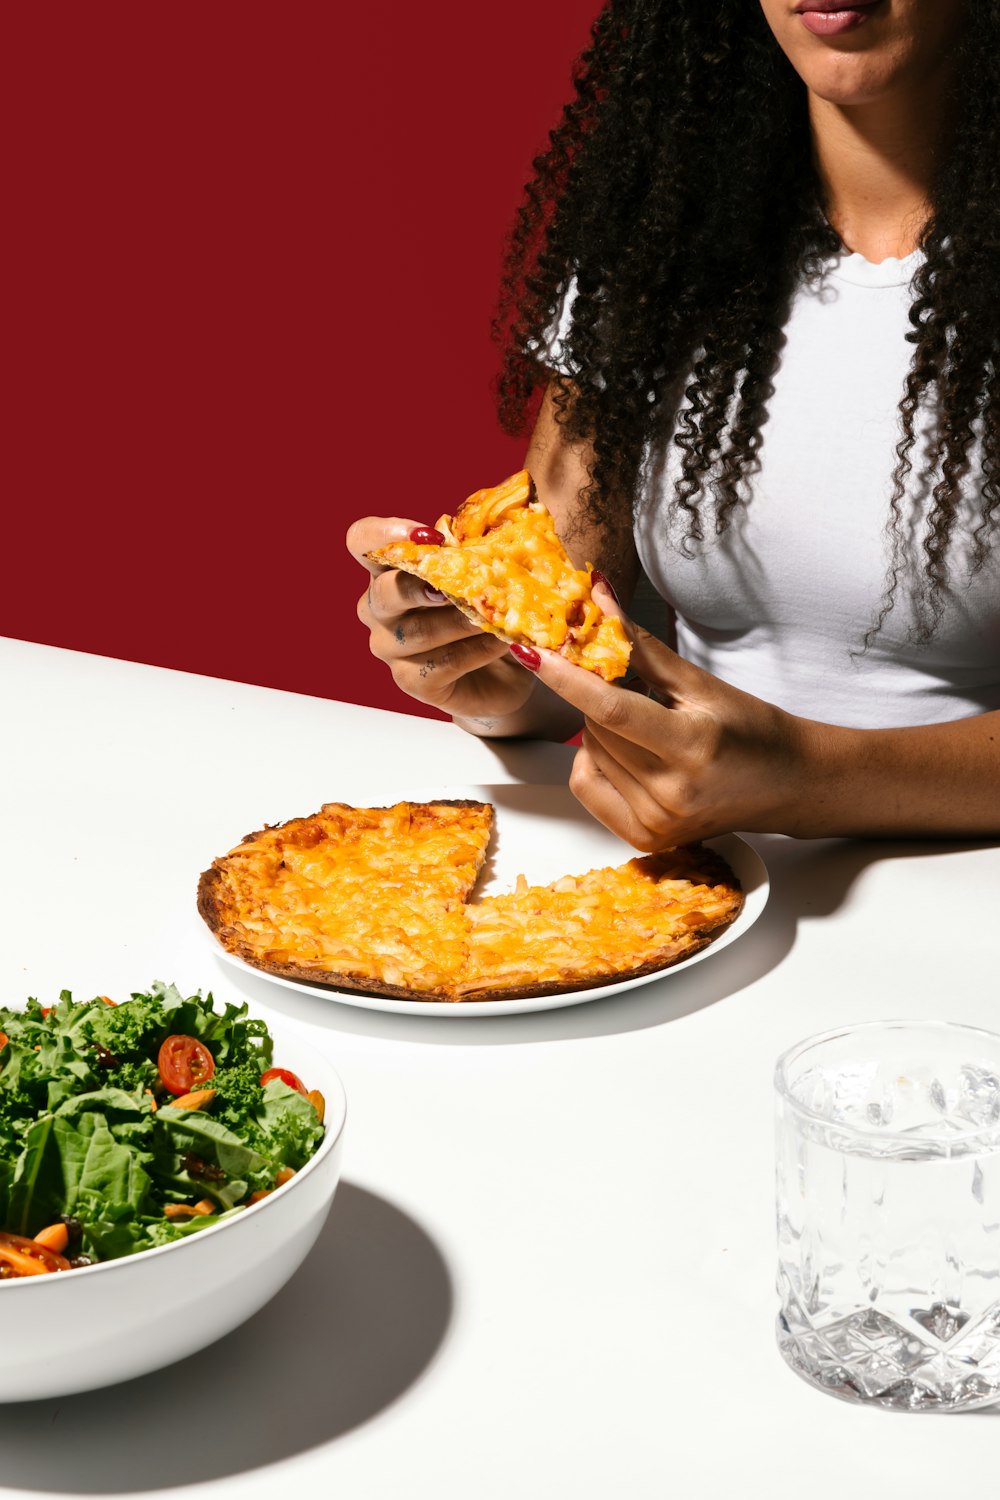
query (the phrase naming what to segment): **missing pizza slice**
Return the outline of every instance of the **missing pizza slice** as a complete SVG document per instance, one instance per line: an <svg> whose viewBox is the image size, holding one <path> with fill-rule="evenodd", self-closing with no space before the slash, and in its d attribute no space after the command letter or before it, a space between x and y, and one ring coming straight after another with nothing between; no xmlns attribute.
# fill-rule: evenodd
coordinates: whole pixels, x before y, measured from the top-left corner
<svg viewBox="0 0 1000 1500"><path fill-rule="evenodd" d="M592 596L590 569L575 568L557 535L551 514L537 495L529 472L521 471L494 488L480 490L466 499L453 516L443 515L435 524L443 542L404 541L392 543L367 555L374 562L414 574L447 596L474 624L506 641L553 650L610 682L626 674L631 647L619 619L604 615Z"/></svg>

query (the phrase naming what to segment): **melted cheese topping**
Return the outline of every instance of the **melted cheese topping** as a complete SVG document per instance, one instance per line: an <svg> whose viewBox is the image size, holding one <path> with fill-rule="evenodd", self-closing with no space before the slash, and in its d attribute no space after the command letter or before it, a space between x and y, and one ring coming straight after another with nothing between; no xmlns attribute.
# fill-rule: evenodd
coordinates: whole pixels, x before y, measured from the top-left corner
<svg viewBox="0 0 1000 1500"><path fill-rule="evenodd" d="M340 803L251 837L213 865L213 903L217 936L226 948L265 970L296 972L350 988L385 987L434 999L459 1000L538 989L568 990L665 966L680 959L735 916L743 902L737 884L722 862L700 850L677 850L562 879L544 887L529 887L521 876L516 891L467 904L491 837L492 809L485 804L400 804L386 809L352 809Z"/></svg>
<svg viewBox="0 0 1000 1500"><path fill-rule="evenodd" d="M225 947L266 968L296 967L322 975L336 973L358 982L372 980L424 990L448 989L464 965L467 951L464 904L486 856L493 811L484 805L400 804L388 809L354 809L341 804L326 804L320 813L263 831L238 846L214 866L223 876L218 906L222 922L217 934Z"/></svg>
<svg viewBox="0 0 1000 1500"><path fill-rule="evenodd" d="M442 516L436 524L446 539L444 545L395 542L371 555L376 561L413 572L469 610L483 629L512 640L554 650L612 682L625 673L631 649L619 619L605 616L592 598L590 569L575 569L557 535L551 514L534 495L530 476L524 470L496 488L477 492L461 506L454 517Z"/></svg>
<svg viewBox="0 0 1000 1500"><path fill-rule="evenodd" d="M545 887L528 887L525 881L515 893L494 897L468 909L471 931L469 957L457 988L462 997L473 999L478 992L543 984L572 989L654 968L663 967L701 945L706 933L728 923L742 904L734 885L699 876L696 866L673 854L638 857L619 867L594 870L582 876L567 876Z"/></svg>

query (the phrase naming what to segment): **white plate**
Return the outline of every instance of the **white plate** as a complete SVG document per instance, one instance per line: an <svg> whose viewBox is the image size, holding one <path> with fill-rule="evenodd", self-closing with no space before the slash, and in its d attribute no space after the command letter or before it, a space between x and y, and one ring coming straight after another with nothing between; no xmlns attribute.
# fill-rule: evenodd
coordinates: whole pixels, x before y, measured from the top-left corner
<svg viewBox="0 0 1000 1500"><path fill-rule="evenodd" d="M520 873L532 884L545 884L567 874L582 874L597 867L622 864L637 852L596 823L565 786L512 784L389 789L383 784L375 794L353 785L328 799L347 801L356 806L383 806L395 801L426 801L443 798L467 798L492 803L496 812L495 833L489 857L477 888L477 896L510 891ZM680 973L737 941L761 915L769 894L768 872L759 854L735 834L704 841L728 862L742 884L746 901L738 918L712 943L686 959L666 969L579 991L505 1000L452 1002L399 999L338 989L328 985L267 974L222 949L212 938L215 953L234 967L285 988L361 1008L391 1012L464 1018L501 1015L552 1009L599 999Z"/></svg>

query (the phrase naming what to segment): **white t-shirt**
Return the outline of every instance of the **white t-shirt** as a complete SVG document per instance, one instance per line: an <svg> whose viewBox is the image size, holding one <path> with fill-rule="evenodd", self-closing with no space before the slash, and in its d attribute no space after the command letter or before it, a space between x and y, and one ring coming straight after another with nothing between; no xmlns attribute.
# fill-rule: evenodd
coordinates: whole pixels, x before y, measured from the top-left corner
<svg viewBox="0 0 1000 1500"><path fill-rule="evenodd" d="M885 727L941 722L1000 707L1000 536L983 571L969 578L976 513L976 463L967 480L970 489L949 556L949 591L938 630L926 646L909 639L914 617L905 574L895 604L874 644L862 652L864 635L879 613L890 555L887 527L896 445L901 434L899 406L914 347L907 342L910 283L920 255L874 264L847 252L829 262L820 280L803 283L792 302L747 505L733 513L727 533L715 535L711 503L701 500L705 538L688 558L680 547L687 525L671 506L682 455L672 442L646 457L644 488L636 516L635 537L640 559L651 582L676 612L678 648L683 656L734 685L806 717L857 727ZM921 535L928 485L919 481L922 419L919 429L905 523ZM923 568L920 550L908 567Z"/></svg>

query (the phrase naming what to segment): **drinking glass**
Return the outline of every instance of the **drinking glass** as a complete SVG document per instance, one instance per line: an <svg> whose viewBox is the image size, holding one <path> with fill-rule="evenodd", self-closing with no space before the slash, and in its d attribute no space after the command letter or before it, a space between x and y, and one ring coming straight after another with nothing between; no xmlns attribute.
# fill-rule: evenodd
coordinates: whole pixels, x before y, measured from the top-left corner
<svg viewBox="0 0 1000 1500"><path fill-rule="evenodd" d="M849 1400L905 1410L950 1412L984 1406L1000 1399L1000 1035L958 1024L893 1021L858 1025L807 1039L785 1053L776 1065L779 1350L792 1369L815 1386Z"/></svg>

